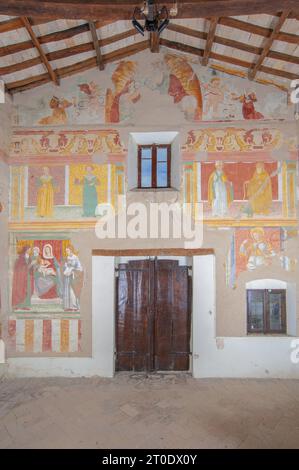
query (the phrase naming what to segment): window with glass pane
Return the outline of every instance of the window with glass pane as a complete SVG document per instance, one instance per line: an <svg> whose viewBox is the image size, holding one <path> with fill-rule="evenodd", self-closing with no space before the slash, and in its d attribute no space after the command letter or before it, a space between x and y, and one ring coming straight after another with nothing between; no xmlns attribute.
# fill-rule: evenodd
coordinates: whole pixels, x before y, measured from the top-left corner
<svg viewBox="0 0 299 470"><path fill-rule="evenodd" d="M286 333L286 290L278 290L268 289L266 290L247 290L247 313L248 333L260 332L265 334L270 333Z"/></svg>
<svg viewBox="0 0 299 470"><path fill-rule="evenodd" d="M165 188L170 187L170 169L171 147L170 145L153 145L139 146L138 159L138 188Z"/></svg>
<svg viewBox="0 0 299 470"><path fill-rule="evenodd" d="M264 328L264 292L257 290L252 290L247 292L248 312L248 332L262 332Z"/></svg>
<svg viewBox="0 0 299 470"><path fill-rule="evenodd" d="M277 293L269 291L268 293L269 303L269 329L272 331L281 331L283 328L283 314L282 314L284 307L284 294L282 293Z"/></svg>

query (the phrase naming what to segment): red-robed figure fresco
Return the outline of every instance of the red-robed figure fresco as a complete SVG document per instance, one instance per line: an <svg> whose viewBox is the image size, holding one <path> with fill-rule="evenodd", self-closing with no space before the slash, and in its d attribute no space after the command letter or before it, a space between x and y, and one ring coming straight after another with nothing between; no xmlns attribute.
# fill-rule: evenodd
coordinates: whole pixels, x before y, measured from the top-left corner
<svg viewBox="0 0 299 470"><path fill-rule="evenodd" d="M15 263L14 270L13 278L12 299L12 304L13 308L20 308L25 309L30 308L31 301L31 297L33 293L34 287L33 271L32 269L30 255L31 250L30 246L24 246L21 250L17 259Z"/></svg>

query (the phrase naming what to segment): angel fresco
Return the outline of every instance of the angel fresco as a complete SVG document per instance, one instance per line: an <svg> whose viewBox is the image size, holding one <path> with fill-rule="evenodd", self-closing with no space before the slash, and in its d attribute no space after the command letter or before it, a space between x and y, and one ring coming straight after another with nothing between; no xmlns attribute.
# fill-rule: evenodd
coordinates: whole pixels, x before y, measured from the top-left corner
<svg viewBox="0 0 299 470"><path fill-rule="evenodd" d="M49 106L52 110L52 114L49 116L44 117L39 120L38 124L43 125L53 125L66 124L68 120L67 114L65 110L73 104L65 99L61 99L55 96L53 96L49 102Z"/></svg>
<svg viewBox="0 0 299 470"><path fill-rule="evenodd" d="M223 86L219 77L213 77L209 83L202 85L205 91L205 101L207 112L212 112L212 118L219 118L220 106L224 103L225 92L227 88Z"/></svg>
<svg viewBox="0 0 299 470"><path fill-rule="evenodd" d="M141 98L140 94L136 88L135 80L136 64L131 61L121 61L112 75L112 81L114 85L114 91L110 88L107 89L106 96L105 119L107 123L117 123L128 117L128 115L122 116L122 102L125 98L129 104L134 104Z"/></svg>
<svg viewBox="0 0 299 470"><path fill-rule="evenodd" d="M170 54L165 54L165 61L170 71L168 94L173 97L175 103L180 103L182 109L185 115L186 119L190 120L199 121L202 119L203 106L201 88L199 80L189 63L183 57L174 56Z"/></svg>
<svg viewBox="0 0 299 470"><path fill-rule="evenodd" d="M93 81L87 83L82 83L78 85L80 91L86 99L82 100L79 100L78 105L79 113L81 109L87 109L89 113L90 113L96 116L100 116L101 112L102 103L101 102L101 91L100 86Z"/></svg>

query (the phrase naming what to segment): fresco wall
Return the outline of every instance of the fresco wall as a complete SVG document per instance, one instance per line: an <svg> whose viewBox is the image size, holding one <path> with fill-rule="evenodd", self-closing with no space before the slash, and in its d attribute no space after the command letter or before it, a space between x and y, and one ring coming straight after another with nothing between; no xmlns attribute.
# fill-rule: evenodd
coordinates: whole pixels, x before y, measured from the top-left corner
<svg viewBox="0 0 299 470"><path fill-rule="evenodd" d="M138 56L107 66L104 73L96 73L92 71L63 80L59 88L49 85L38 88L31 95L31 99L27 100L28 92L17 95L14 121L17 126L51 126L109 124L135 124L140 109L148 109L148 102L158 105L160 109L172 105L173 109L177 109L180 122L219 121L285 119L290 115L287 94L278 89L232 76L200 66L198 59L170 53L152 54L146 51Z"/></svg>
<svg viewBox="0 0 299 470"><path fill-rule="evenodd" d="M246 334L246 310L245 285L248 280L271 277L295 283L298 276L298 222L297 218L298 156L298 130L293 121L288 121L293 114L286 93L278 89L203 68L195 60L168 53L156 55L145 53L106 67L105 72L94 70L62 82L59 88L49 85L15 96L14 131L11 141L10 160L10 207L9 218L10 240L10 267L8 317L9 355L14 356L31 355L58 356L62 355L87 356L91 354L91 251L96 248L120 248L120 240L98 240L94 232L95 223L101 216L97 209L99 203L116 205L117 196L127 194L127 171L130 132L175 131L180 135L181 165L179 169L181 180L179 199L182 203L204 202L204 247L215 249L217 272L217 333L221 336L242 336ZM121 240L121 248L179 247L180 242L157 240ZM146 193L139 192L133 196L147 204L149 199Z"/></svg>
<svg viewBox="0 0 299 470"><path fill-rule="evenodd" d="M0 251L1 255L0 270L0 338L5 335L6 328L7 324L6 319L7 310L6 307L7 303L8 281L7 277L8 265L8 224L9 204L8 200L9 190L9 177L8 158L10 150L11 130L12 107L10 98L5 94L5 103L0 103L0 119L1 123L0 132Z"/></svg>

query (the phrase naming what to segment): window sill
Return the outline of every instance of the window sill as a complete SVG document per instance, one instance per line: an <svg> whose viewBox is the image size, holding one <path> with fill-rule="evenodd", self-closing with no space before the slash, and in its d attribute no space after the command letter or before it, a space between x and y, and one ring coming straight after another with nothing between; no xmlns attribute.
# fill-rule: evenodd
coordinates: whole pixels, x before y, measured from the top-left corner
<svg viewBox="0 0 299 470"><path fill-rule="evenodd" d="M291 335L289 335L286 333L260 333L257 332L253 333L247 333L247 337L291 337Z"/></svg>
<svg viewBox="0 0 299 470"><path fill-rule="evenodd" d="M167 188L133 188L128 191L130 192L179 192L179 190L175 188L171 187Z"/></svg>

